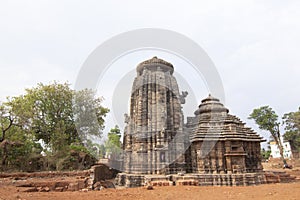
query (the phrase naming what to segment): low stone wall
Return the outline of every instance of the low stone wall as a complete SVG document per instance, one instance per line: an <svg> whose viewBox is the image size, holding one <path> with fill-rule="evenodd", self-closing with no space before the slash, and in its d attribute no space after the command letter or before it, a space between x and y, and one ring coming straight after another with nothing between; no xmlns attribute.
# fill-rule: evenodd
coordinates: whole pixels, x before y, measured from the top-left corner
<svg viewBox="0 0 300 200"><path fill-rule="evenodd" d="M156 186L184 185L203 186L240 186L257 185L266 183L266 177L264 173L256 173L234 174L187 174L161 175L141 175L121 173L117 175L116 180L116 185L128 187L136 187L149 185Z"/></svg>
<svg viewBox="0 0 300 200"><path fill-rule="evenodd" d="M192 174L181 176L176 175L172 178L176 183L176 185L189 185L208 186L242 186L253 185L257 185L265 183L265 177L263 173L246 173L244 174Z"/></svg>
<svg viewBox="0 0 300 200"><path fill-rule="evenodd" d="M100 164L93 166L90 170L69 172L46 172L26 173L0 174L0 178L8 178L12 179L17 187L24 187L29 188L24 191L27 192L44 192L55 191L59 192L68 191L77 191L81 190L83 191L94 190L98 190L108 188L115 188L112 179L114 179L118 171L110 168L104 164ZM134 177L130 179L135 180ZM23 180L21 181L17 180Z"/></svg>
<svg viewBox="0 0 300 200"><path fill-rule="evenodd" d="M4 172L0 173L0 178L16 178L20 179L35 178L44 178L63 177L74 177L78 176L82 177L86 177L90 175L90 171L89 170L85 170L83 171L52 171L34 172L30 173L26 172L5 173Z"/></svg>
<svg viewBox="0 0 300 200"><path fill-rule="evenodd" d="M266 183L270 183L268 184L275 183L287 183L291 182L296 181L296 177L294 176L292 176L284 171L266 171L265 173L266 179Z"/></svg>

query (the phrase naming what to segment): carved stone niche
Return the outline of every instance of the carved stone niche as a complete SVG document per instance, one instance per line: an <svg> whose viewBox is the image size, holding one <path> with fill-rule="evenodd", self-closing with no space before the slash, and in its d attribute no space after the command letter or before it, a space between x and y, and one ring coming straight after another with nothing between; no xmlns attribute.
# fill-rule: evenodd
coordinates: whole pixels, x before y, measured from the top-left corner
<svg viewBox="0 0 300 200"><path fill-rule="evenodd" d="M243 143L239 141L234 141L232 142L231 143L231 151L232 153L236 153L240 152L241 153L245 153L243 145Z"/></svg>

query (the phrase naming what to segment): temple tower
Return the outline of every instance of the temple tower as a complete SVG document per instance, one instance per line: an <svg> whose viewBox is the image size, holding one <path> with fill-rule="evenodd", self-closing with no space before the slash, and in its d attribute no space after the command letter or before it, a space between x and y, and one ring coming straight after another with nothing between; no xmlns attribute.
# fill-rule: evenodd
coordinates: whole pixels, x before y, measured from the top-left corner
<svg viewBox="0 0 300 200"><path fill-rule="evenodd" d="M136 174L170 174L179 172L184 170L185 161L183 155L184 149L183 116L181 104L184 103L184 97L188 94L184 92L180 95L177 82L173 75L174 69L172 64L153 56L152 59L144 61L136 67L137 75L133 83L130 102L130 115L125 114L125 121L127 124L125 128L123 141L124 159L123 167L125 173Z"/></svg>

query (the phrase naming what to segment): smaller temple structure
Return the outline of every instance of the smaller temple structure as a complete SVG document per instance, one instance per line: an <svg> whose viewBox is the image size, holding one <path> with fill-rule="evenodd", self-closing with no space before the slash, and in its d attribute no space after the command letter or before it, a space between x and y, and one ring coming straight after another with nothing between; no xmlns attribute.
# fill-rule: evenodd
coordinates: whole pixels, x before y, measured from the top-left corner
<svg viewBox="0 0 300 200"><path fill-rule="evenodd" d="M227 113L230 111L222 105L218 99L210 95L205 99L204 99L195 112L195 117L189 117L186 126L191 131L190 140L191 144L186 154L190 163L188 164L189 172L193 173L208 174L230 174L253 173L260 173L263 169L261 163L260 146L260 142L264 141L261 137L243 123L240 119L233 115Z"/></svg>

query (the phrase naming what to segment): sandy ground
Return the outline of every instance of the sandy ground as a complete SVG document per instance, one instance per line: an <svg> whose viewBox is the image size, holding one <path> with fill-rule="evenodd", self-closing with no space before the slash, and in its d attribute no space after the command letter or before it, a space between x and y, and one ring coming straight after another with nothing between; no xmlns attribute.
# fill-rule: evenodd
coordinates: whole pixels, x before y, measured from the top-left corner
<svg viewBox="0 0 300 200"><path fill-rule="evenodd" d="M135 200L139 199L148 200L156 200L168 199L172 200L179 199L187 199L191 200L196 199L235 199L239 200L250 199L267 199L274 200L278 199L285 200L293 200L300 199L300 181L295 183L261 185L257 186L237 187L218 187L214 186L208 187L186 186L155 187L153 190L147 190L144 188L116 189L108 189L100 191L77 192L36 192L30 193L26 192L22 192L22 187L21 189L11 185L1 187L0 192L0 200L6 200L47 200L51 199L60 200L80 200L84 199L93 200L106 199Z"/></svg>
<svg viewBox="0 0 300 200"><path fill-rule="evenodd" d="M80 200L84 199L89 200L98 200L107 199L112 200L116 199L123 200L136 200L140 199L147 200L162 200L167 199L171 200L184 199L192 200L197 199L203 199L207 200L214 199L234 199L238 200L251 199L289 200L300 199L300 168L289 170L284 170L298 179L296 182L288 183L266 184L255 186L243 186L239 187L217 186L168 186L156 187L152 190L148 190L143 187L138 188L116 189L106 189L99 191L89 191L85 192L81 191L69 192L23 192L29 188L20 187L16 187L17 184L26 180L15 180L15 178L0 178L0 200L52 200L50 199L59 200ZM68 181L69 178L76 178L75 177L61 178L49 178L45 177L41 178L33 178L29 177L26 181L55 181L59 180ZM265 169L280 170L274 163L263 164Z"/></svg>

